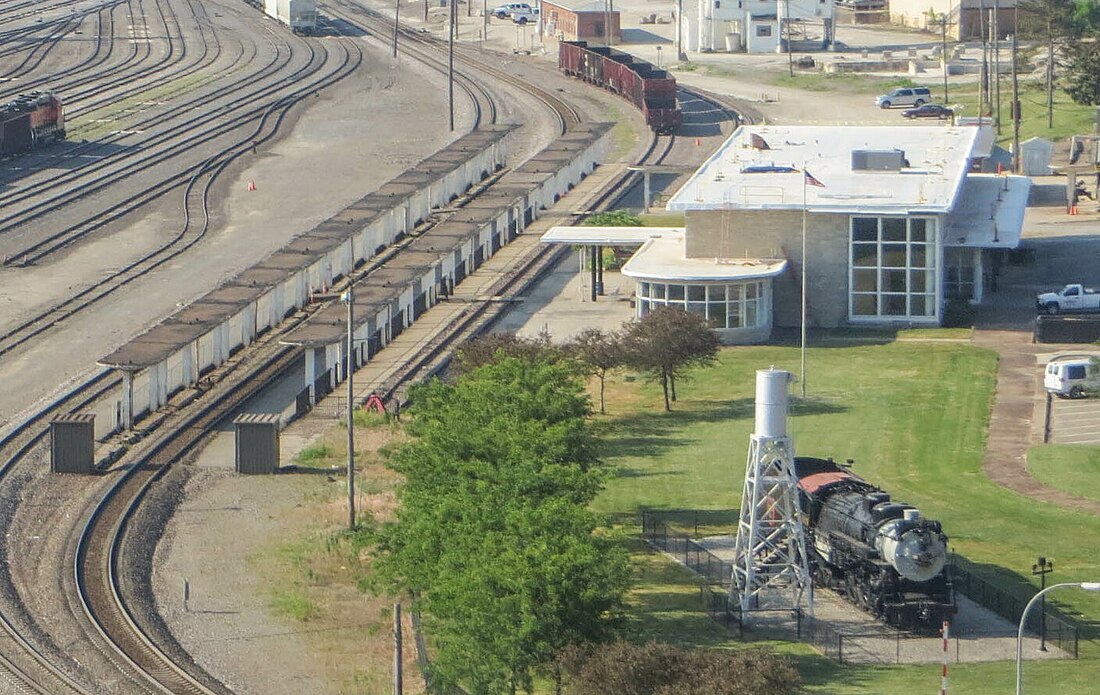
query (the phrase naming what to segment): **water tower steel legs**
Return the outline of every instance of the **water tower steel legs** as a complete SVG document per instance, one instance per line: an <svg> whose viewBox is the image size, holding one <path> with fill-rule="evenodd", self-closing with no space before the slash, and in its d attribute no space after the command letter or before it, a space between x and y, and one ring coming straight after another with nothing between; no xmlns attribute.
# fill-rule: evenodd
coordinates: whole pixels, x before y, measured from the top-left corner
<svg viewBox="0 0 1100 695"><path fill-rule="evenodd" d="M799 608L805 597L808 611L812 614L812 593L805 592L810 585L806 539L799 512L793 443L786 433L787 385L792 378L789 372L771 369L757 371L756 432L750 437L731 586L731 599L737 602L742 612L767 608ZM782 596L789 591L789 600Z"/></svg>

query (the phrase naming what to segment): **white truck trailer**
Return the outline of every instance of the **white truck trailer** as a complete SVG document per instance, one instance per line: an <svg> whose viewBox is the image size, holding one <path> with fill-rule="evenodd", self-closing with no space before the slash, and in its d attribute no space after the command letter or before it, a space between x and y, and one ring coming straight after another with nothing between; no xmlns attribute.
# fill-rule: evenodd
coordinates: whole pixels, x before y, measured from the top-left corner
<svg viewBox="0 0 1100 695"><path fill-rule="evenodd" d="M316 0L264 0L264 10L266 14L288 26L296 33L303 34L312 34L316 28L317 18Z"/></svg>

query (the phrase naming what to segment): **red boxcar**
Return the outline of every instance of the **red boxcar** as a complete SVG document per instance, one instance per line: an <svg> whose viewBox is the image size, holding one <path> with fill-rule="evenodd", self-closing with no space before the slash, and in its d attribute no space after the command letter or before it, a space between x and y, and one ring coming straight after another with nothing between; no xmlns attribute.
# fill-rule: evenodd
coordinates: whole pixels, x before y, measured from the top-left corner
<svg viewBox="0 0 1100 695"><path fill-rule="evenodd" d="M559 67L565 74L583 79L618 94L632 103L642 112L648 125L659 133L667 134L673 132L682 122L682 113L677 100L675 79L665 71L626 53L604 46L589 46L585 41L561 41L559 45Z"/></svg>

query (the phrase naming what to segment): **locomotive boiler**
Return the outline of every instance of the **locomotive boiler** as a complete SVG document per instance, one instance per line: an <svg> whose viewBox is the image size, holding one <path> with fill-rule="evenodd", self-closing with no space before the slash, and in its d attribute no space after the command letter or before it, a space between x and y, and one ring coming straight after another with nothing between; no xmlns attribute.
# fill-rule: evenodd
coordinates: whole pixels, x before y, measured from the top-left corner
<svg viewBox="0 0 1100 695"><path fill-rule="evenodd" d="M947 539L939 522L922 517L916 508L890 499L890 495L828 459L795 457L795 464L803 522L808 534L808 550L815 584L832 588L847 596L854 603L891 625L920 632L935 632L956 613L953 589L947 573Z"/></svg>

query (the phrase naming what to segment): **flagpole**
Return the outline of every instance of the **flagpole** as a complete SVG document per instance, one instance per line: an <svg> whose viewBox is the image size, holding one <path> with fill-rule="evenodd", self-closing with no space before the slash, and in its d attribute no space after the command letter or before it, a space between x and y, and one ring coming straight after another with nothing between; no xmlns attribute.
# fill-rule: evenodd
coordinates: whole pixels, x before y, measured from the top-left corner
<svg viewBox="0 0 1100 695"><path fill-rule="evenodd" d="M801 290L801 395L804 399L807 393L806 378L806 354L807 332L807 280L806 276L807 254L807 175L804 162L803 171L803 194L801 251L802 255Z"/></svg>

